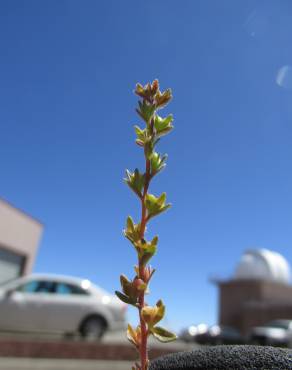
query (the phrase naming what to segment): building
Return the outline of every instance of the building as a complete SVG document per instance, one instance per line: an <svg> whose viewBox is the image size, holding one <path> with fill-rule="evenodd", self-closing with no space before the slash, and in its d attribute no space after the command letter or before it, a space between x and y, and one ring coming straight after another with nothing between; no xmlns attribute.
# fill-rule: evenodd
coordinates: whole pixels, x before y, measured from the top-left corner
<svg viewBox="0 0 292 370"><path fill-rule="evenodd" d="M0 198L0 283L4 282L17 277L31 272L36 255L38 246L43 230L43 225L38 221L29 215L11 205L6 201Z"/></svg>
<svg viewBox="0 0 292 370"><path fill-rule="evenodd" d="M234 327L238 329L245 335L251 327L262 325L273 319L292 319L292 285L290 285L290 269L288 263L283 256L275 252L264 249L246 251L241 258L232 279L225 281L216 281L219 288L219 324Z"/></svg>

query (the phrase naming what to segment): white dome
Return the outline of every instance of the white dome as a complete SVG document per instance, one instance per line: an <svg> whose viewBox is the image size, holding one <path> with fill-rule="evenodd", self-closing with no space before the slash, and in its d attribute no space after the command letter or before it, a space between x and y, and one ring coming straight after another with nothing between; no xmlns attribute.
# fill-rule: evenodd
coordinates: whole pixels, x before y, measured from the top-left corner
<svg viewBox="0 0 292 370"><path fill-rule="evenodd" d="M265 249L260 249L256 250L249 250L245 252L242 256L238 265L235 272L235 279L253 279L266 280L284 283L289 283L290 279L290 270L289 265L287 261L283 256L276 252Z"/></svg>

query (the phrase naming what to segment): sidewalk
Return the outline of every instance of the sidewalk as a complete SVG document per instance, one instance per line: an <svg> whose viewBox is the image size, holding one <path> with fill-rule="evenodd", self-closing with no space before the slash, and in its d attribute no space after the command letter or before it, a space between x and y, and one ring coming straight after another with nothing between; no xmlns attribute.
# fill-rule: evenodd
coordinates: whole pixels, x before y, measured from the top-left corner
<svg viewBox="0 0 292 370"><path fill-rule="evenodd" d="M0 370L81 370L130 370L134 362L120 361L111 361L89 360L76 360L44 359L39 359L17 358L0 358Z"/></svg>

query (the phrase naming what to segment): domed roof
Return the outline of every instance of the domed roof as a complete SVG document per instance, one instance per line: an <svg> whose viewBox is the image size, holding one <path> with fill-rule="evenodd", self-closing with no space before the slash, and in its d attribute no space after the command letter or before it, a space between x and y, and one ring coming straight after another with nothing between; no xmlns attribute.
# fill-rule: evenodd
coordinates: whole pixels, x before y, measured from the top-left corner
<svg viewBox="0 0 292 370"><path fill-rule="evenodd" d="M289 283L290 279L290 270L289 265L287 261L283 256L276 252L265 249L259 249L255 250L249 250L245 252L242 256L236 269L234 279L253 279L266 280L284 283Z"/></svg>

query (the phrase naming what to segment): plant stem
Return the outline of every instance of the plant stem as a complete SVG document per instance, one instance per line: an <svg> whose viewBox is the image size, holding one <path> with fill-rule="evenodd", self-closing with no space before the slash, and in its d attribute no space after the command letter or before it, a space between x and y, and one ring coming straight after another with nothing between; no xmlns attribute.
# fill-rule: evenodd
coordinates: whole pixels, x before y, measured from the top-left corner
<svg viewBox="0 0 292 370"><path fill-rule="evenodd" d="M141 201L142 211L141 220L140 233L140 237L141 239L144 238L145 229L147 220L146 210L145 199L146 196L148 191L150 180L150 160L147 159L146 162L145 182L145 184Z"/></svg>
<svg viewBox="0 0 292 370"><path fill-rule="evenodd" d="M141 366L141 370L146 370L148 361L147 344L148 333L146 325L141 313L143 308L145 304L145 293L146 292L142 291L139 297L139 313L141 332L140 355ZM144 238L145 231L147 220L147 212L145 202L145 198L147 194L149 186L150 180L150 160L146 159L145 184L141 201L142 210L140 232L140 239ZM145 280L144 266L139 259L139 275L140 279Z"/></svg>

